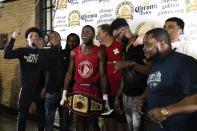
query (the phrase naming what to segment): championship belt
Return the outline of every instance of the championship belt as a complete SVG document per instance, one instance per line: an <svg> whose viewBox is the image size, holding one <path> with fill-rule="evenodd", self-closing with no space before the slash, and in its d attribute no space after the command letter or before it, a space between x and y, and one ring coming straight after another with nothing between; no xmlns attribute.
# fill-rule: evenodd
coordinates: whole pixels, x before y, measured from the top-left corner
<svg viewBox="0 0 197 131"><path fill-rule="evenodd" d="M67 95L67 99L66 106L72 111L80 115L87 116L95 115L99 115L104 111L105 105L105 101L102 99L101 99L87 95L88 94L68 93Z"/></svg>

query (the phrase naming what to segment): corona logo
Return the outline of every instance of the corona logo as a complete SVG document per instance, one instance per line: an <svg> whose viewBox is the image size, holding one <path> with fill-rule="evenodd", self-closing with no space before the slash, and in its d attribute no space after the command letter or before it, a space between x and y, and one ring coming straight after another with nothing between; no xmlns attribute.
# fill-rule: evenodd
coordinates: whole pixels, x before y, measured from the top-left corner
<svg viewBox="0 0 197 131"><path fill-rule="evenodd" d="M185 0L186 5L187 7L186 12L197 11L197 0Z"/></svg>
<svg viewBox="0 0 197 131"><path fill-rule="evenodd" d="M92 22L96 17L97 19L97 14L93 13L90 11L89 10L86 14L82 14L81 16L81 20L84 20L86 22Z"/></svg>
<svg viewBox="0 0 197 131"><path fill-rule="evenodd" d="M141 15L151 14L153 9L157 9L157 5L156 4L154 5L150 5L140 6L142 5L135 7L135 12L140 14Z"/></svg>
<svg viewBox="0 0 197 131"><path fill-rule="evenodd" d="M116 16L120 18L129 19L133 19L134 6L133 5L130 1L125 1L123 2L122 2L117 6L116 11Z"/></svg>
<svg viewBox="0 0 197 131"><path fill-rule="evenodd" d="M68 26L80 26L80 12L78 10L74 10L72 11L71 11L68 17L68 24L69 22Z"/></svg>

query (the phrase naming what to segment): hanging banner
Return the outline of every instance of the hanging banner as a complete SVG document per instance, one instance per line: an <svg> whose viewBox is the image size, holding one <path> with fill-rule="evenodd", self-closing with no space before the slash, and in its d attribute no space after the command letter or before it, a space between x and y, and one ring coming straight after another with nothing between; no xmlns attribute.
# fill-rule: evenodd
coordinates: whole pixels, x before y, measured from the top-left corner
<svg viewBox="0 0 197 131"><path fill-rule="evenodd" d="M77 33L80 37L82 27L85 25L92 25L96 30L99 25L107 23L110 24L115 18L120 17L127 19L130 26L131 30L137 34L144 34L146 31L155 27L163 27L165 20L171 17L178 17L183 19L185 23L185 28L184 33L180 36L181 40L193 44L193 48L197 48L196 44L197 42L197 19L195 19L197 15L197 0L57 0L56 3L58 3L53 25L55 30L59 32L62 38L62 45L64 49L67 35L71 33Z"/></svg>

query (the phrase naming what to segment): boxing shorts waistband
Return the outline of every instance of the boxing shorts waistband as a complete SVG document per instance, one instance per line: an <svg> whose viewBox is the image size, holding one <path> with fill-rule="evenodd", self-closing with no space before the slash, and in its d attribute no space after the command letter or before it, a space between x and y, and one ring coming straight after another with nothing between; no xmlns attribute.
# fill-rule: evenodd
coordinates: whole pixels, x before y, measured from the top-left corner
<svg viewBox="0 0 197 131"><path fill-rule="evenodd" d="M94 87L98 87L99 85L99 83L98 82L92 83L80 83L76 81L75 80L75 84L81 86Z"/></svg>

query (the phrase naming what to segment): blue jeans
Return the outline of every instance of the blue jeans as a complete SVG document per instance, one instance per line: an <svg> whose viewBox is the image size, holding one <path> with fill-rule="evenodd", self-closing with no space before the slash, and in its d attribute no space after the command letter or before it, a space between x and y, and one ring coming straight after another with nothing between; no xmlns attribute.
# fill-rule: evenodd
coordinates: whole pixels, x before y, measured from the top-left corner
<svg viewBox="0 0 197 131"><path fill-rule="evenodd" d="M142 120L141 114L137 111L136 110L136 101L137 97L128 96L124 94L123 95L123 106L125 113L128 125L128 131L140 131L141 129L142 124L141 126L142 121L141 118Z"/></svg>
<svg viewBox="0 0 197 131"><path fill-rule="evenodd" d="M60 131L68 131L69 112L68 108L64 107L63 108L60 104L61 96L60 94L49 94L47 93L45 97L45 111L46 109L45 114L45 131L53 131L53 125L55 117L56 110L58 107L60 122Z"/></svg>

